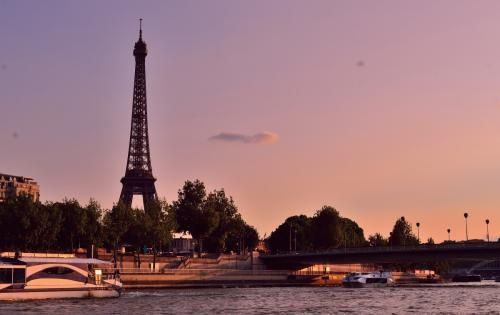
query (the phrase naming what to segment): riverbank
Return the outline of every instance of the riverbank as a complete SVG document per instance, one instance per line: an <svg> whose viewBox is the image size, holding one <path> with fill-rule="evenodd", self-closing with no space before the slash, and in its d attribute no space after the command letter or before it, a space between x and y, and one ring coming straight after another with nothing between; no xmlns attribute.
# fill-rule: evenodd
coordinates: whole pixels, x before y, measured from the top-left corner
<svg viewBox="0 0 500 315"><path fill-rule="evenodd" d="M219 288L238 287L269 287L302 286L340 285L342 277L342 275L299 275L293 274L286 270L215 270L189 270L171 270L160 273L127 273L120 275L125 289L175 288L202 288L215 287Z"/></svg>

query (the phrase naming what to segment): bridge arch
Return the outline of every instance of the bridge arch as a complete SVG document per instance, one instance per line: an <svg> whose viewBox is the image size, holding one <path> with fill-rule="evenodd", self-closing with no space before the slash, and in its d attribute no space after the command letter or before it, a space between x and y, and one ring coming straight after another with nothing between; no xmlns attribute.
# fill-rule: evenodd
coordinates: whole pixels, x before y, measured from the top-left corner
<svg viewBox="0 0 500 315"><path fill-rule="evenodd" d="M479 271L493 271L500 272L500 259L494 259L496 260L490 259L492 260L484 260L478 263L473 266L467 271L469 274L476 273Z"/></svg>

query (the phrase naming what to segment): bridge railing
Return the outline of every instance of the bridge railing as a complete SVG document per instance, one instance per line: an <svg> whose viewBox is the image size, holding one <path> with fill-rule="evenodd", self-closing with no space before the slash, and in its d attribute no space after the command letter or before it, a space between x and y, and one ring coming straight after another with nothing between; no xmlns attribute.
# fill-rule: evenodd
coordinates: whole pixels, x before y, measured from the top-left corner
<svg viewBox="0 0 500 315"><path fill-rule="evenodd" d="M288 274L288 270L255 270L247 269L249 270L235 269L170 269L154 270L147 268L118 268L121 274L154 274L177 275L244 275L284 275ZM115 270L112 268L102 268L104 274L114 274Z"/></svg>
<svg viewBox="0 0 500 315"><path fill-rule="evenodd" d="M438 244L426 244L407 246L390 246L368 247L344 248L339 248L326 250L304 251L282 252L271 254L262 255L261 257L275 257L309 255L341 254L343 253L347 254L366 253L400 252L437 250L447 250L470 249L485 249L498 248L500 251L500 242L476 242L474 243L460 243Z"/></svg>

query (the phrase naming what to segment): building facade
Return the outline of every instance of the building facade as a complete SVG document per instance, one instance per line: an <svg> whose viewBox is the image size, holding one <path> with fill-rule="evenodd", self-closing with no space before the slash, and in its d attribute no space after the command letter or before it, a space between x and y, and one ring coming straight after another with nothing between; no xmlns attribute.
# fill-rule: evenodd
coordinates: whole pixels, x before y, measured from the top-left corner
<svg viewBox="0 0 500 315"><path fill-rule="evenodd" d="M16 197L22 194L26 194L32 197L36 201L38 201L40 196L40 188L37 182L33 180L33 178L21 176L17 176L5 174L0 173L0 202L4 202L8 198Z"/></svg>

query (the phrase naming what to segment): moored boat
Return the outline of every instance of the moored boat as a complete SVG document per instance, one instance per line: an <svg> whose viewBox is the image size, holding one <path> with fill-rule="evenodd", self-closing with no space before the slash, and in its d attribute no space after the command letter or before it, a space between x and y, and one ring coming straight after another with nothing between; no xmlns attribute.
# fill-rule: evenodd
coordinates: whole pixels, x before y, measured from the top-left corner
<svg viewBox="0 0 500 315"><path fill-rule="evenodd" d="M373 272L363 273L359 272L351 273L347 274L345 278L342 281L342 285L345 287L383 287L393 285L394 281L393 282L392 276L390 272L386 272L380 271L382 272Z"/></svg>
<svg viewBox="0 0 500 315"><path fill-rule="evenodd" d="M103 274L102 266L110 265L109 262L91 258L57 257L26 257L14 258L0 257L0 300L17 300L63 298L87 298L120 297L122 286L118 273L108 274Z"/></svg>

